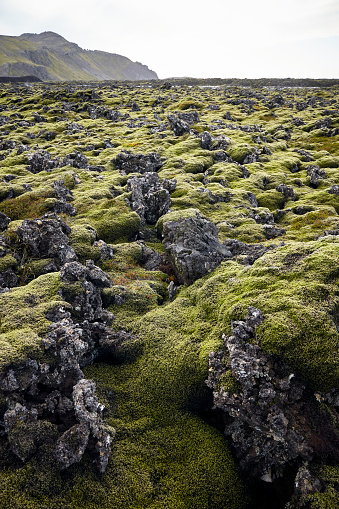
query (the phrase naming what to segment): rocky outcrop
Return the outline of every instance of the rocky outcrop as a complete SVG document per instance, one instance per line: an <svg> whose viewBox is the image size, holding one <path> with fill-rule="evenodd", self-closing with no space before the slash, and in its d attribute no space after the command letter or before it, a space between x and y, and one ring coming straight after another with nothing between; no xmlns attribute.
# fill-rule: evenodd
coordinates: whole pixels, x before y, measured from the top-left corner
<svg viewBox="0 0 339 509"><path fill-rule="evenodd" d="M172 262L174 270L179 281L186 284L190 284L211 270L215 269L223 260L231 256L231 252L218 239L218 229L214 224L197 213L195 217L182 218L176 221L170 221L164 222L163 229L163 243Z"/></svg>
<svg viewBox="0 0 339 509"><path fill-rule="evenodd" d="M33 173L38 173L42 171L50 171L54 168L59 167L61 164L60 159L56 157L52 159L52 157L50 153L46 151L41 149L33 153L30 153L26 156L29 164L27 169Z"/></svg>
<svg viewBox="0 0 339 509"><path fill-rule="evenodd" d="M321 168L317 165L311 165L307 167L307 173L310 177L310 183L311 187L317 188L319 180L323 179L327 176L325 171L320 169Z"/></svg>
<svg viewBox="0 0 339 509"><path fill-rule="evenodd" d="M305 468L305 462L309 462L320 452L319 443L322 455L326 448L319 426L332 435L333 445L339 446L339 435L331 421L322 414L314 396L303 379L285 363L282 359L264 352L256 339L255 330L264 320L261 310L249 306L248 313L243 321L235 321L231 322L232 332L230 336L223 335L224 348L216 353L212 352L209 357L209 376L206 383L213 391L214 408L222 411L225 417L225 434L230 443L239 462L240 467L247 475L270 483L284 475L288 466L300 464L296 480L296 495L305 492L302 486L311 475ZM319 490L320 482L314 478L312 482L308 484L310 492ZM234 379L232 391L224 388L228 376Z"/></svg>
<svg viewBox="0 0 339 509"><path fill-rule="evenodd" d="M128 189L131 193L131 198L130 200L132 209L137 212L141 219L141 225L147 224L155 224L160 217L169 211L171 202L170 199L170 193L174 191L176 187L176 181L164 179L160 182L158 174L154 172L148 172L142 177L132 177L128 179L127 184Z"/></svg>
<svg viewBox="0 0 339 509"><path fill-rule="evenodd" d="M191 132L191 128L190 124L186 121L172 114L171 114L167 116L167 118L169 122L170 129L173 130L174 134L177 136L181 136L186 133L190 133Z"/></svg>
<svg viewBox="0 0 339 509"><path fill-rule="evenodd" d="M24 462L48 443L54 447L55 458L64 469L81 460L86 449L90 451L101 473L105 471L110 454L110 443L114 435L114 430L105 424L102 418L104 406L99 403L95 393L95 384L85 378L81 368L100 354L100 344L107 351L113 352L116 346L122 347L123 341L114 334L107 324L111 323L113 315L103 309L101 295L102 289L111 286L111 282L102 270L91 261L84 266L77 262L64 263L60 275L62 283L61 295L71 304L69 313L61 304L47 315L52 322L49 332L41 342L44 349L43 361L38 363L35 359L28 359L24 365L11 366L0 376L0 387L6 395L7 407L4 414L4 431L14 454ZM74 323L73 318L79 318L78 323Z"/></svg>
<svg viewBox="0 0 339 509"><path fill-rule="evenodd" d="M71 233L71 228L55 214L47 214L40 219L32 220L24 220L20 226L15 230L15 232L23 249L23 256L37 258L52 258L54 266L51 270L56 270L66 263L76 260L76 255L69 243L68 235Z"/></svg>
<svg viewBox="0 0 339 509"><path fill-rule="evenodd" d="M145 155L143 154L133 154L127 151L123 151L118 154L112 161L115 167L123 174L135 173L139 173L143 174L147 172L156 172L163 166L163 162L159 154L153 152Z"/></svg>

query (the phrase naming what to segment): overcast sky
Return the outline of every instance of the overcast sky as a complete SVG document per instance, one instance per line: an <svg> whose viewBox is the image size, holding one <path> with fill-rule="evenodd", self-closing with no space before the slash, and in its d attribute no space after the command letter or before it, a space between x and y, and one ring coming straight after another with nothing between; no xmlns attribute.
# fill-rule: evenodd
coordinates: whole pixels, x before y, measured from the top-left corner
<svg viewBox="0 0 339 509"><path fill-rule="evenodd" d="M231 78L290 77L339 78L339 0L174 0L168 1L146 0L59 0L51 2L44 0L0 0L0 35L19 35L25 32L39 33L45 31L54 31L85 49L96 49L120 54L145 64L162 78L178 76Z"/></svg>

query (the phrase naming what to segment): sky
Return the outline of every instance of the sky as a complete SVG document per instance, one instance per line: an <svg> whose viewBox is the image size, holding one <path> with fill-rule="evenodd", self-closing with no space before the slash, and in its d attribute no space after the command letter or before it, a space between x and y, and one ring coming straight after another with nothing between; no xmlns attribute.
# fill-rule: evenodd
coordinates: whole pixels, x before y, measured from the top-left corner
<svg viewBox="0 0 339 509"><path fill-rule="evenodd" d="M60 0L49 2L45 0L0 0L0 34L16 36L25 33L55 32L85 49L100 50L120 54L146 65L157 73L160 78L178 77L213 78L260 78L264 77L325 78L339 78L339 0L174 0L168 1L146 0Z"/></svg>

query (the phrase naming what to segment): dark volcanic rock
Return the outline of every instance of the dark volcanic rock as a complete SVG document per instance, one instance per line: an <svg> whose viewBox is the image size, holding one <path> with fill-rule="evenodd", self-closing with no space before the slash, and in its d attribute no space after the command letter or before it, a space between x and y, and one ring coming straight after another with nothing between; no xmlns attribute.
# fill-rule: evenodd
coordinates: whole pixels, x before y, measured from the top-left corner
<svg viewBox="0 0 339 509"><path fill-rule="evenodd" d="M286 230L282 228L278 228L271 225L263 225L264 233L265 236L267 240L273 239L279 236L286 234Z"/></svg>
<svg viewBox="0 0 339 509"><path fill-rule="evenodd" d="M54 158L53 160L50 153L44 150L39 150L34 153L29 153L27 157L29 165L27 169L33 173L37 173L43 171L50 171L54 168L61 166L59 158Z"/></svg>
<svg viewBox="0 0 339 509"><path fill-rule="evenodd" d="M95 266L93 260L88 260L85 266L75 261L66 264L61 268L60 275L61 281L65 283L61 290L61 294L64 300L72 304L74 316L78 319L82 317L91 322L95 321L108 322L112 321L114 315L103 309L101 293L103 288L108 288L113 285L107 276L99 267Z"/></svg>
<svg viewBox="0 0 339 509"><path fill-rule="evenodd" d="M142 177L133 177L129 178L127 183L128 189L131 193L131 206L133 210L137 212L141 219L141 225L147 224L155 224L160 217L168 212L170 208L170 193L168 189L169 188L175 189L176 181L168 181L165 179L160 183L158 174L154 172L148 172Z"/></svg>
<svg viewBox="0 0 339 509"><path fill-rule="evenodd" d="M153 152L147 155L141 154L133 154L127 151L123 151L118 154L112 161L116 168L122 172L123 174L136 173L156 172L162 167L163 163L162 159L160 158L159 154Z"/></svg>
<svg viewBox="0 0 339 509"><path fill-rule="evenodd" d="M186 133L190 133L191 132L191 128L189 123L183 120L172 114L167 116L170 125L170 129L173 130L173 131L176 136L180 136Z"/></svg>
<svg viewBox="0 0 339 509"><path fill-rule="evenodd" d="M2 231L6 229L11 220L9 217L7 217L4 213L0 212L0 231Z"/></svg>
<svg viewBox="0 0 339 509"><path fill-rule="evenodd" d="M232 322L232 336L223 336L224 344L230 354L228 364L223 362L226 350L210 354L210 374L206 385L213 389L214 407L222 409L233 421L225 425L225 433L231 440L241 468L250 476L260 478L267 482L272 482L273 477L281 475L286 464L298 458L309 461L313 456L313 450L310 444L310 426L300 418L304 413L303 394L306 386L283 362L279 362L273 356L265 354L258 344L247 343L251 338L255 338L255 327L262 323L264 318L259 310L250 306L249 312L244 321ZM227 371L231 372L240 385L238 393L226 392L223 387L218 388L218 381Z"/></svg>
<svg viewBox="0 0 339 509"><path fill-rule="evenodd" d="M177 115L179 119L185 122L189 125L192 125L196 123L200 122L200 120L198 112L195 110L191 111L185 112L178 112Z"/></svg>
<svg viewBox="0 0 339 509"><path fill-rule="evenodd" d="M306 174L310 176L310 185L315 188L319 187L318 186L318 181L325 178L326 177L326 173L325 171L320 169L321 168L317 165L311 165L306 168L308 173Z"/></svg>
<svg viewBox="0 0 339 509"><path fill-rule="evenodd" d="M213 141L213 139L210 133L206 131L205 130L202 134L201 139L201 147L204 149L211 150Z"/></svg>
<svg viewBox="0 0 339 509"><path fill-rule="evenodd" d="M68 202L73 200L73 196L71 191L65 186L63 180L55 180L52 187L55 191L56 195L59 200L54 206L53 211L58 214L60 213L64 213L72 216L76 215L77 210Z"/></svg>
<svg viewBox="0 0 339 509"><path fill-rule="evenodd" d="M76 260L76 256L74 251L69 245L69 241L68 236L71 231L70 227L65 223L55 214L46 214L42 219L24 220L22 224L15 230L21 244L25 250L28 256L35 258L52 258L56 265L55 271L65 263Z"/></svg>
<svg viewBox="0 0 339 509"><path fill-rule="evenodd" d="M86 169L88 166L88 161L86 157L86 156L77 151L74 152L74 153L66 155L63 160L62 165L63 166L69 165L79 169Z"/></svg>
<svg viewBox="0 0 339 509"><path fill-rule="evenodd" d="M110 453L110 443L115 431L102 421L103 406L99 404L95 394L95 386L93 382L85 379L80 367L81 358L88 351L89 346L83 335L83 329L73 323L66 311L61 307L55 313L61 319L57 323L53 323L43 343L49 362L39 363L29 358L24 365L4 373L0 381L1 388L7 396L7 409L4 415L5 431L12 451L24 462L35 453L40 446L45 450L47 446L53 448L55 457L63 469L80 461L88 445L101 473L105 470ZM58 428L54 423L56 419L59 423Z"/></svg>
<svg viewBox="0 0 339 509"><path fill-rule="evenodd" d="M171 259L175 272L179 281L189 285L204 275L209 271L214 269L220 264L222 260L231 256L230 252L218 239L218 230L215 225L201 216L197 213L196 217L182 218L176 221L168 221L163 224L163 243Z"/></svg>
<svg viewBox="0 0 339 509"><path fill-rule="evenodd" d="M252 265L255 261L266 253L270 249L274 248L275 246L266 247L260 244L247 244L238 240L234 239L227 239L223 244L230 252L232 256L237 259L239 263L246 265Z"/></svg>
<svg viewBox="0 0 339 509"><path fill-rule="evenodd" d="M296 200L296 196L294 191L292 187L289 187L284 184L280 184L276 189L278 191L282 193L285 199L285 201L291 200L294 201Z"/></svg>
<svg viewBox="0 0 339 509"><path fill-rule="evenodd" d="M67 467L76 462L79 462L87 447L90 436L95 440L95 445L96 461L101 474L105 471L111 451L110 447L111 441L112 429L103 424L101 419L104 406L99 403L95 393L95 385L93 381L82 379L74 386L72 395L75 417L78 423L63 433L58 441L55 454L58 461Z"/></svg>

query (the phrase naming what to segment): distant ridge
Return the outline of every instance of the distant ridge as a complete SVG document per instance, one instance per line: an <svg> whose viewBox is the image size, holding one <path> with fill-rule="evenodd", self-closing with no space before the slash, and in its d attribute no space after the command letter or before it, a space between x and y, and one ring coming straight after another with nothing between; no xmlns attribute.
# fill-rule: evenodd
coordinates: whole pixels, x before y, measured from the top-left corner
<svg viewBox="0 0 339 509"><path fill-rule="evenodd" d="M0 76L0 83L13 83L20 82L18 83L27 82L41 82L42 80L36 76L22 76L18 77L16 76L10 77L6 77Z"/></svg>
<svg viewBox="0 0 339 509"><path fill-rule="evenodd" d="M39 34L25 33L19 36L8 36L0 35L0 77L13 77L34 76L45 81L67 81L80 80L85 81L92 80L145 80L158 79L157 74L146 66L138 62L133 62L126 57L116 54L95 50L84 50L76 44L70 42L55 32L48 31Z"/></svg>

